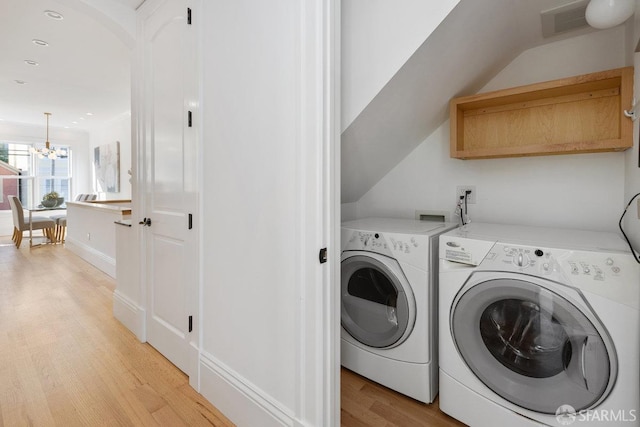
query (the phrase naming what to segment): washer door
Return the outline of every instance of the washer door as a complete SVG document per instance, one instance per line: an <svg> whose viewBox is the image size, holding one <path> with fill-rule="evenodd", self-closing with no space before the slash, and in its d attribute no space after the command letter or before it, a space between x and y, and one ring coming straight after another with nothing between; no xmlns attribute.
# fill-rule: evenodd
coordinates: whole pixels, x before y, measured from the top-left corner
<svg viewBox="0 0 640 427"><path fill-rule="evenodd" d="M370 347L385 348L400 345L410 334L415 321L415 300L409 284L396 260L379 254L353 251L344 253L341 265L341 325L354 339Z"/></svg>
<svg viewBox="0 0 640 427"><path fill-rule="evenodd" d="M503 398L523 408L541 413L554 414L561 405L570 405L577 411L594 407L607 396L614 384L617 372L617 363L613 342L603 326L578 293L557 283L531 276L507 273L481 273L474 273L453 302L451 313L451 325L454 341L461 356L477 377L488 387ZM583 306L582 310L575 305Z"/></svg>

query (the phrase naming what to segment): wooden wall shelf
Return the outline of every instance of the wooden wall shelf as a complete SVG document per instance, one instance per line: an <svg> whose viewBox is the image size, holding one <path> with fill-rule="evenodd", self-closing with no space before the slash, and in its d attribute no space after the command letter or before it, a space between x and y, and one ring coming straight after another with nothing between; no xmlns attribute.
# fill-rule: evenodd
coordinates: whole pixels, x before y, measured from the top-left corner
<svg viewBox="0 0 640 427"><path fill-rule="evenodd" d="M624 115L624 110L632 108L634 67L616 69L486 93L452 99L450 105L450 124L451 128L450 153L452 158L466 159L585 153L625 150L633 146L633 121Z"/></svg>

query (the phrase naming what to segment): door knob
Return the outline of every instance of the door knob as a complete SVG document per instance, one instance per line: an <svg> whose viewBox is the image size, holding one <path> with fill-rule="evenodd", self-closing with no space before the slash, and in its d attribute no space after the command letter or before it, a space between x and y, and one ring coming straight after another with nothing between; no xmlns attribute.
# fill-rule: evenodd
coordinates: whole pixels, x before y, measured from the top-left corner
<svg viewBox="0 0 640 427"><path fill-rule="evenodd" d="M139 223L140 225L147 226L151 226L151 219L146 217L141 221Z"/></svg>

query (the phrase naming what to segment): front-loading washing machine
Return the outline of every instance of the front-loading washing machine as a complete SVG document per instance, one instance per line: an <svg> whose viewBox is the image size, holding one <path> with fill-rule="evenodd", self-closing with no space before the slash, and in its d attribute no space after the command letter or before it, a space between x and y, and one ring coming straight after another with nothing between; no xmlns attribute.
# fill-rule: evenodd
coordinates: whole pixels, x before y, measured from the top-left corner
<svg viewBox="0 0 640 427"><path fill-rule="evenodd" d="M451 223L385 218L368 218L343 223L341 235L342 250L341 273L341 365L387 387L426 403L432 402L437 393L437 295L438 235L457 227Z"/></svg>
<svg viewBox="0 0 640 427"><path fill-rule="evenodd" d="M463 422L473 426L606 426L640 425L640 267L618 235L608 233L472 223L440 236L440 279L439 300L440 322L440 409Z"/></svg>

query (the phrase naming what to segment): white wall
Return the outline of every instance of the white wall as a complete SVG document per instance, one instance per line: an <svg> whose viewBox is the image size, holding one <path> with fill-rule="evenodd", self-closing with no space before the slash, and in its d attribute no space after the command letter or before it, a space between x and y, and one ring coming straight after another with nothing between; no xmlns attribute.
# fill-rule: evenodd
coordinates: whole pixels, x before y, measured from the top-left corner
<svg viewBox="0 0 640 427"><path fill-rule="evenodd" d="M116 241L114 221L120 221L124 219L129 219L128 205L114 205L110 208L102 208L85 204L79 204L71 202L67 210L67 233L65 241L67 248L85 260L112 277L116 278ZM126 213L122 213L122 209L126 209Z"/></svg>
<svg viewBox="0 0 640 427"><path fill-rule="evenodd" d="M628 202L635 194L640 193L640 159L639 146L640 135L639 128L640 120L636 120L634 127L634 147L626 152L625 157L625 198L624 196L625 207ZM625 216L625 220L623 224L623 228L636 251L640 253L640 205L638 205L639 196L629 208ZM635 78L634 81L635 98L640 101L640 53L634 53ZM635 19L635 35L631 41L637 41L640 37L640 3L637 4ZM633 45L630 45L628 50L633 52ZM640 105L637 112L640 113Z"/></svg>
<svg viewBox="0 0 640 427"><path fill-rule="evenodd" d="M636 46L629 46L624 25L607 30L593 32L577 37L565 39L551 44L543 45L524 51L485 85L479 92L484 92L555 79L631 65L627 60L626 48L634 49Z"/></svg>
<svg viewBox="0 0 640 427"><path fill-rule="evenodd" d="M97 193L100 200L127 200L131 199L131 184L129 180L131 177L127 172L132 168L131 153L131 112L127 111L105 122L100 126L92 129L90 135L90 146L89 159L91 170L91 176L90 180L91 190L86 192ZM115 142L120 141L120 192L116 193L98 193L96 188L95 179L93 175L93 154L95 147Z"/></svg>
<svg viewBox="0 0 640 427"><path fill-rule="evenodd" d="M288 19L294 19L293 10L287 11L286 1L260 3L241 1L256 12L244 15L238 2L210 6L205 1L205 38L203 49L204 99L210 101L204 105L203 155L206 159L203 182L203 210L210 221L203 221L203 257L204 281L202 299L204 328L202 350L229 368L235 378L251 379L252 386L290 409L295 405L294 372L289 368L296 363L295 332L295 314L291 309L296 290L293 281L295 266L292 262L286 267L275 261L291 256L287 249L295 247L294 234L289 232L297 220L291 212L278 212L277 205L288 206L295 194L295 182L287 178L296 164L289 145L294 130L285 125L291 109L295 108L294 75L286 62L291 60L295 41L288 34L290 22L280 14L290 14ZM276 240L269 239L278 230L283 234ZM228 48L229 39L233 40L233 49ZM261 69L261 75L255 74L254 69Z"/></svg>
<svg viewBox="0 0 640 427"><path fill-rule="evenodd" d="M449 115L448 104L453 96L475 93L500 71L526 49L552 41L541 37L539 11L554 4L557 0L522 1L502 0L473 0L459 3L408 60L386 84L342 134L341 143L341 202L356 202L445 121ZM378 58L382 63L367 65L372 69L384 64L384 58ZM348 103L349 95L347 86L344 90L344 103ZM377 34L386 36L386 29L379 29ZM573 37L590 29L572 32ZM344 26L349 29L350 23L345 21Z"/></svg>
<svg viewBox="0 0 640 427"><path fill-rule="evenodd" d="M449 123L446 122L356 203L356 217L379 216L396 216L413 218L415 209L455 211L456 185L476 185L477 204L468 206L471 221L565 227L610 231L615 231L624 197L625 171L625 153L584 154L480 160L458 160L449 158ZM625 36L622 28L597 32L524 51L480 92L625 66ZM353 207L349 207L348 212L354 213Z"/></svg>
<svg viewBox="0 0 640 427"><path fill-rule="evenodd" d="M357 212L357 208L358 206L357 202L353 202L349 203L341 203L341 222L357 219L359 216Z"/></svg>
<svg viewBox="0 0 640 427"><path fill-rule="evenodd" d="M335 314L337 298L330 298L328 275L338 255L334 252L332 262L322 265L317 261L321 244L332 245L322 214L333 208L331 198L322 198L328 173L325 155L337 156L325 138L337 137L337 118L326 115L338 100L328 86L339 76L334 66L332 31L327 28L339 2L330 0L220 1L203 2L202 87L202 256L200 392L238 425L257 426L335 426L333 407L337 416L337 366L326 359L331 348L334 362L338 357L337 317L328 318L324 308ZM323 322L331 322L336 328L327 332Z"/></svg>
<svg viewBox="0 0 640 427"><path fill-rule="evenodd" d="M347 0L342 2L341 55L342 90L341 121L342 130L347 128L381 89L442 21L460 0L445 0L434 2L419 0L405 0L398 2L391 2L384 0Z"/></svg>
<svg viewBox="0 0 640 427"><path fill-rule="evenodd" d="M91 171L89 164L86 160L89 155L89 136L85 131L69 130L49 126L49 139L54 146L59 145L65 145L71 147L73 159L72 164L72 190L74 194L85 192L90 189L85 185L89 182ZM37 126L0 121L0 141L23 143L42 143L46 135L46 130L45 126ZM12 216L10 211L0 212L0 235L11 235L13 228Z"/></svg>

